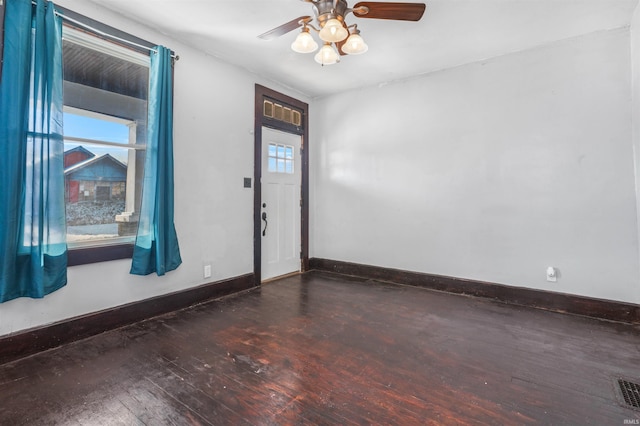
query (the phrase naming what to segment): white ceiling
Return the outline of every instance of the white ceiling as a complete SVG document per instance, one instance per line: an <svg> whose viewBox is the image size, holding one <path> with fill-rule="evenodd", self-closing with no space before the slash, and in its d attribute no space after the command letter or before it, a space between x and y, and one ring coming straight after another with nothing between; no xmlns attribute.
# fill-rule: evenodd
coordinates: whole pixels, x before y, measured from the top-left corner
<svg viewBox="0 0 640 426"><path fill-rule="evenodd" d="M343 57L341 62L335 65L322 67L313 60L313 54L304 55L293 52L289 47L299 31L295 30L275 40L266 41L256 37L262 33L300 16L313 15L310 4L300 0L89 0L105 7L230 63L237 65L294 89L313 98L357 87L375 85L528 49L560 40L628 26L638 0L426 0L426 13L420 22L404 22L358 18L348 14L347 24L356 23L370 50L363 55ZM352 7L358 0L348 3Z"/></svg>

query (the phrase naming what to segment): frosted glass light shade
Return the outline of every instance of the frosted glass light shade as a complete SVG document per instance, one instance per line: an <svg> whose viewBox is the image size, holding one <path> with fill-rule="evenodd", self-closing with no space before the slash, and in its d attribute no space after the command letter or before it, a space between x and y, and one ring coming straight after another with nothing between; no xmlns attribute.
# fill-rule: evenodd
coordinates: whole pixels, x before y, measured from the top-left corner
<svg viewBox="0 0 640 426"><path fill-rule="evenodd" d="M292 50L299 53L310 53L314 51L318 48L318 45L313 38L309 32L303 30L303 32L299 33L295 40L291 45Z"/></svg>
<svg viewBox="0 0 640 426"><path fill-rule="evenodd" d="M368 50L368 46L357 32L353 34L351 34L345 43L342 47L342 51L350 55L355 55L364 53Z"/></svg>
<svg viewBox="0 0 640 426"><path fill-rule="evenodd" d="M329 65L334 64L339 61L339 56L337 52L332 47L330 44L325 44L317 53L314 58L317 63L324 65Z"/></svg>
<svg viewBox="0 0 640 426"><path fill-rule="evenodd" d="M327 21L324 26L319 32L319 36L323 41L328 42L339 42L345 39L349 34L347 30L339 20L335 18L332 18Z"/></svg>

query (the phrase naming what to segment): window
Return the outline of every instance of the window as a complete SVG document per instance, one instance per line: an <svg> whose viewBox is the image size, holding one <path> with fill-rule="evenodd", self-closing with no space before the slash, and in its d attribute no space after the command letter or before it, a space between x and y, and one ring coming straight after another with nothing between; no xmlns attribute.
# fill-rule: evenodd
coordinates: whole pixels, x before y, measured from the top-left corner
<svg viewBox="0 0 640 426"><path fill-rule="evenodd" d="M136 144L136 122L69 107L65 107L64 120L65 144L64 162L65 172L65 197L67 224L67 241L70 248L91 245L119 242L131 242L136 232L137 216L132 213L137 212L135 182L127 186L128 177L135 177L137 169L136 162L137 150L143 150L142 146Z"/></svg>
<svg viewBox="0 0 640 426"><path fill-rule="evenodd" d="M294 172L293 146L270 143L268 149L268 172L275 173L280 173L293 174Z"/></svg>
<svg viewBox="0 0 640 426"><path fill-rule="evenodd" d="M71 250L91 247L133 243L137 229L140 203L145 147L147 110L147 98L149 71L149 57L65 25L63 33L64 89L64 128L65 150L64 156L65 194L68 245Z"/></svg>
<svg viewBox="0 0 640 426"><path fill-rule="evenodd" d="M301 126L301 122L302 116L301 112L288 106L284 106L278 103L273 102L268 100L264 100L263 107L263 112L264 116L286 123L291 124L295 126Z"/></svg>

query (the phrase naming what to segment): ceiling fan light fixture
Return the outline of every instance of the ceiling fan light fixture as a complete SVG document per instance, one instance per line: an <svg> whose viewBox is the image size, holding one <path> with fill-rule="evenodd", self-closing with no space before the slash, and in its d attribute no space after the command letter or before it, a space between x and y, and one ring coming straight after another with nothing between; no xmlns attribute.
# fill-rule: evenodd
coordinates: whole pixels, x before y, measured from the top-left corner
<svg viewBox="0 0 640 426"><path fill-rule="evenodd" d="M347 38L349 34L347 30L339 20L335 18L332 18L327 21L319 32L319 36L323 41L328 42L339 42Z"/></svg>
<svg viewBox="0 0 640 426"><path fill-rule="evenodd" d="M309 29L305 26L302 30L298 35L295 40L291 45L292 50L298 53L310 53L314 51L318 48L318 45L309 32Z"/></svg>
<svg viewBox="0 0 640 426"><path fill-rule="evenodd" d="M313 15L301 16L257 36L264 40L271 40L297 29L302 29L291 46L292 50L301 53L310 53L317 50L319 44L324 44L314 56L315 61L323 65L329 65L340 62L340 55L358 55L368 51L368 46L362 38L356 24L348 25L344 18L350 14L357 18L403 21L411 21L416 22L422 19L426 7L424 3L386 1L366 1L358 2L352 9L348 5L348 0L301 0L312 4ZM317 32L321 41L314 40L311 36L310 28Z"/></svg>
<svg viewBox="0 0 640 426"><path fill-rule="evenodd" d="M337 63L339 60L339 56L335 49L331 45L331 43L325 43L323 46L314 57L316 62L322 65L331 65Z"/></svg>
<svg viewBox="0 0 640 426"><path fill-rule="evenodd" d="M352 55L356 55L364 53L368 50L368 45L364 42L363 38L359 35L360 31L355 29L348 38L345 43L342 47L342 51L347 54Z"/></svg>

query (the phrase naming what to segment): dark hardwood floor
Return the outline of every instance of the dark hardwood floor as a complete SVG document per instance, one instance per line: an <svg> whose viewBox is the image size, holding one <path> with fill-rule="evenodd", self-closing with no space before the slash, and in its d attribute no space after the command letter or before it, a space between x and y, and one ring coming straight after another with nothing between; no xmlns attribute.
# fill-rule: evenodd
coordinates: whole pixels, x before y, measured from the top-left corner
<svg viewBox="0 0 640 426"><path fill-rule="evenodd" d="M640 329L636 326L507 305L486 300L318 272L313 272L277 281L236 296L222 299L133 325L0 366L0 425L83 425L390 424L394 425L451 424L582 424L607 425L637 424L640 413L617 402L615 378L640 379Z"/></svg>

